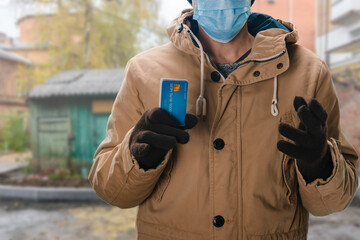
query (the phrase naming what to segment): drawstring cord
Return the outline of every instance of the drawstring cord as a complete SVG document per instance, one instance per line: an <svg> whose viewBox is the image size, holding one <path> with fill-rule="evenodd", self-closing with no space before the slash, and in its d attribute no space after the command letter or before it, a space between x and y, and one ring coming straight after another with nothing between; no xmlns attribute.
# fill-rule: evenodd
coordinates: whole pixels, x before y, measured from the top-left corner
<svg viewBox="0 0 360 240"><path fill-rule="evenodd" d="M189 28L185 23L184 26L188 31L196 42L200 49L201 55L201 85L200 94L197 100L196 105L196 115L204 120L206 120L205 119L207 112L207 102L205 97L204 96L205 83L204 80L204 50L202 45L200 41L195 35Z"/></svg>
<svg viewBox="0 0 360 240"><path fill-rule="evenodd" d="M278 116L279 112L279 111L277 107L278 101L277 97L278 83L278 78L276 75L274 78L274 92L271 108L271 112L274 117Z"/></svg>

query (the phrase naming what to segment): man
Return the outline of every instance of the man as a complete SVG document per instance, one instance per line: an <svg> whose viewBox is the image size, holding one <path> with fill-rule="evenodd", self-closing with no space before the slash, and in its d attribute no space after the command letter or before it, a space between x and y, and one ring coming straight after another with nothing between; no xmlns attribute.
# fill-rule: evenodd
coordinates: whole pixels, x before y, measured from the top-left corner
<svg viewBox="0 0 360 240"><path fill-rule="evenodd" d="M356 162L358 157L354 149L342 134L339 123L339 105L328 69L323 61L309 51L296 44L299 35L294 25L265 15L250 13L251 0L194 0L192 9L184 10L168 29L170 43L141 53L129 61L122 86L116 98L107 127L107 136L97 150L89 178L96 192L104 201L120 208L128 208L139 206L136 221L137 239L306 239L309 213L320 216L343 210L349 205L357 188ZM167 112L158 108L160 78L185 79L189 80L188 113L183 127Z"/></svg>

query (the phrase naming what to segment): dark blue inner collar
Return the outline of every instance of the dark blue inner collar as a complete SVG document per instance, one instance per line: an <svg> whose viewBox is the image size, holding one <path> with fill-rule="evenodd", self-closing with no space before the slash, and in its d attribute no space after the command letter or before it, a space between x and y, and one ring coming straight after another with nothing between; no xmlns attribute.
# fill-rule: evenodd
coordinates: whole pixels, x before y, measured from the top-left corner
<svg viewBox="0 0 360 240"><path fill-rule="evenodd" d="M270 16L265 14L256 13L252 13L249 17L247 22L248 24L248 30L251 35L255 37L259 32L269 29L274 28L278 28L290 32L290 30L285 26Z"/></svg>

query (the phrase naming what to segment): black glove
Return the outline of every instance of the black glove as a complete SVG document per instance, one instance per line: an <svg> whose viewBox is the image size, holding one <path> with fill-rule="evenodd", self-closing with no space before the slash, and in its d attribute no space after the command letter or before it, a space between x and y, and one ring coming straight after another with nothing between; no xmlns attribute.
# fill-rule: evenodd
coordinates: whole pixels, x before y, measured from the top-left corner
<svg viewBox="0 0 360 240"><path fill-rule="evenodd" d="M319 102L315 99L312 99L308 105L303 97L295 97L294 102L294 107L300 119L300 123L298 129L284 123L280 123L279 128L279 132L285 137L295 142L295 145L289 142L282 140L278 142L277 147L280 151L293 158L296 158L298 167L305 180L309 183L318 178L326 179L331 175L333 168L333 164L331 160L331 156L330 149L327 143L327 128L326 121L328 116L327 113Z"/></svg>
<svg viewBox="0 0 360 240"><path fill-rule="evenodd" d="M197 124L198 120L196 116L188 113L185 118L185 127L180 126L179 122L171 115L166 111L160 108L153 108L153 109L145 111L134 128L130 138L129 147L131 153L139 163L139 166L145 170L156 168L163 160L168 151L176 146L176 143L185 144L189 141L189 134L184 130L193 128Z"/></svg>

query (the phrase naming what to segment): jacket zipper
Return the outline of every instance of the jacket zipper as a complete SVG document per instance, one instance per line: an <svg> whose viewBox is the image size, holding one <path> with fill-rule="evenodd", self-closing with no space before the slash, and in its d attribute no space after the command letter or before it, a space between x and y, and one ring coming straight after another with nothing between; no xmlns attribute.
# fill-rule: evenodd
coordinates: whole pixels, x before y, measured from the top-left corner
<svg viewBox="0 0 360 240"><path fill-rule="evenodd" d="M271 57L261 59L253 60L255 62L264 62L273 60L285 54L286 52L284 49L283 51Z"/></svg>
<svg viewBox="0 0 360 240"><path fill-rule="evenodd" d="M251 62L255 62L259 63L263 62L267 62L278 58L285 54L286 52L284 49L283 51L277 54L270 57L261 59L257 59L249 60L240 64L238 67L239 69L239 67ZM206 52L203 53L206 55L207 59L216 71L218 69L216 68ZM224 81L225 77L219 72Z"/></svg>
<svg viewBox="0 0 360 240"><path fill-rule="evenodd" d="M270 57L261 59L257 59L249 60L240 64L239 67L248 63L253 62L267 62L278 58L285 54L286 52L284 49L283 51L277 54Z"/></svg>

